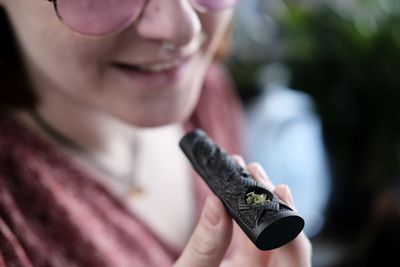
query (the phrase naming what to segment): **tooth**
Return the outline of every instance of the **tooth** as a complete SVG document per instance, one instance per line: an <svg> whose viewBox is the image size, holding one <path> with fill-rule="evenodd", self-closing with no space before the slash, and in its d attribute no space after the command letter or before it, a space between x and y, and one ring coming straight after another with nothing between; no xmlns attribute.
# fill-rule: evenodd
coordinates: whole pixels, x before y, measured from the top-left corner
<svg viewBox="0 0 400 267"><path fill-rule="evenodd" d="M178 63L176 62L171 62L169 63L165 63L149 66L139 66L139 70L140 69L144 71L155 72L159 72L170 69L178 65Z"/></svg>

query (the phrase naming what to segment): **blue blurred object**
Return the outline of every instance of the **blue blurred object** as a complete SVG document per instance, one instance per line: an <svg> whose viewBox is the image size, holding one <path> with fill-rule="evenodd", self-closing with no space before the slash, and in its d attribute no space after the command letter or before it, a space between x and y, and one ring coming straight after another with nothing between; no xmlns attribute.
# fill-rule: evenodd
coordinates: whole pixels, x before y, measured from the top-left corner
<svg viewBox="0 0 400 267"><path fill-rule="evenodd" d="M314 110L312 99L304 93L290 89L282 85L272 83L267 86L262 94L246 108L246 127L245 138L248 160L259 162L266 170L271 180L276 184L289 184L299 212L306 219L305 232L310 237L316 235L321 229L324 223L325 212L331 188L330 181L330 173L322 136L320 121Z"/></svg>

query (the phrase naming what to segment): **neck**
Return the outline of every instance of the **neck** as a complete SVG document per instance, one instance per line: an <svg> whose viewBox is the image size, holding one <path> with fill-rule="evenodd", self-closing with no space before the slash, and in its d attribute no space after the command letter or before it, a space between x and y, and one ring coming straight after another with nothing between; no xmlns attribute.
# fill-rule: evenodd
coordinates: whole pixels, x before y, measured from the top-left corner
<svg viewBox="0 0 400 267"><path fill-rule="evenodd" d="M82 152L88 154L100 165L104 167L101 171L108 170L106 174L113 174L116 176L123 176L132 172L132 165L135 160L136 139L139 129L129 126L122 122L103 112L79 104L68 100L67 96L58 96L54 94L46 94L46 98L41 100L41 105L37 107L37 113L51 128L82 149L77 149L72 146L68 146L68 142L66 143L52 134L42 126L38 125L38 119L33 124L37 130L41 131L43 136L51 142L70 153L72 156L83 157ZM27 117L33 118L31 114L27 114Z"/></svg>

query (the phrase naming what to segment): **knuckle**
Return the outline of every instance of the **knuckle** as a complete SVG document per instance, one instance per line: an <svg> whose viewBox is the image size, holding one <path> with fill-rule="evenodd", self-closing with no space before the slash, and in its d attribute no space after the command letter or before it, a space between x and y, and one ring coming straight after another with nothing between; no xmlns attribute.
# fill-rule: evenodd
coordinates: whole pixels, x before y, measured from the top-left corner
<svg viewBox="0 0 400 267"><path fill-rule="evenodd" d="M252 162L247 165L249 167L247 168L254 169L252 168L256 169L261 168L261 165L257 162Z"/></svg>
<svg viewBox="0 0 400 267"><path fill-rule="evenodd" d="M204 238L203 236L199 235L194 235L192 241L192 248L193 252L201 257L208 257L213 256L217 253L218 249L218 247L217 242L211 239Z"/></svg>

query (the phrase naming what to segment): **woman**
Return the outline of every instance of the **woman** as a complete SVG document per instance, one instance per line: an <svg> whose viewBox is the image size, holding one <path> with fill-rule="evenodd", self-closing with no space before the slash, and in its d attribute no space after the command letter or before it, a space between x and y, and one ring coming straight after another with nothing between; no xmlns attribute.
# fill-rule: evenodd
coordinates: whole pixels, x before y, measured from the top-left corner
<svg viewBox="0 0 400 267"><path fill-rule="evenodd" d="M206 75L215 51L232 15L234 0L101 0L59 0L55 1L27 0L0 0L18 48L18 53L11 49L3 54L2 95L1 131L0 210L0 266L221 266L306 266L310 264L311 249L307 238L302 234L288 245L273 251L261 252L252 245L240 230L232 229L232 223L219 200L213 196L208 197L201 214L194 207L202 204L206 193L203 184L194 179L192 184L190 169L177 148L177 142L187 128L201 126L207 130L228 149L234 153L234 134L222 140L225 132L234 131L234 124L226 123L233 102L225 100L221 87L218 69ZM277 193L284 201L293 206L288 187L273 187L258 164L249 164L248 169L253 175ZM220 110L207 116L211 103L217 104ZM200 218L195 227L197 213Z"/></svg>

